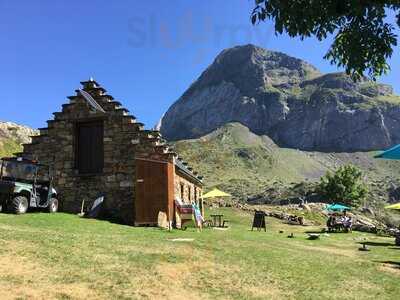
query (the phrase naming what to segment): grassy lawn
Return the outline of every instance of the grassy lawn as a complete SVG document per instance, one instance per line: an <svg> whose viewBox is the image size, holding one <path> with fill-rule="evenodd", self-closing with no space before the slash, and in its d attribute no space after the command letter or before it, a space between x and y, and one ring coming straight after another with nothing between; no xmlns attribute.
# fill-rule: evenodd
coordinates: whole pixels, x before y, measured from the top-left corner
<svg viewBox="0 0 400 300"><path fill-rule="evenodd" d="M268 232L249 232L252 215L230 209L219 209L231 222L231 228L226 231L207 229L200 233L192 228L182 231L176 230L168 232L154 228L137 228L113 224L103 221L81 219L74 215L33 213L21 216L0 214L0 299L161 299L390 299L397 299L400 294L400 248L395 247L393 239L360 233L344 234L332 234L315 241L308 241L304 232L317 228L290 226L268 218ZM369 242L371 252L359 252L360 242ZM193 241L172 241L177 238L194 239ZM286 237L292 231L295 235L294 240Z"/></svg>

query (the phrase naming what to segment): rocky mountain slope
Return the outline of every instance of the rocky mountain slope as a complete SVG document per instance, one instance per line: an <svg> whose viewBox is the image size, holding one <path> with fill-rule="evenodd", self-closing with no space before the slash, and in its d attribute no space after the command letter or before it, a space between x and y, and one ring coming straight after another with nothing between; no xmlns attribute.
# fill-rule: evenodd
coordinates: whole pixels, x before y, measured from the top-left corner
<svg viewBox="0 0 400 300"><path fill-rule="evenodd" d="M333 171L342 165L351 163L362 169L371 192L368 202L379 200L386 201L392 198L400 199L399 187L400 167L400 162L377 159L372 158L375 152L332 153L303 151L279 147L269 137L256 135L243 125L239 123L228 123L211 133L200 138L175 142L174 147L194 168L204 175L207 188L218 186L231 192L237 200L250 200L259 197L269 200L284 200L288 198L301 196L302 192L310 189L306 185L312 185L328 170Z"/></svg>
<svg viewBox="0 0 400 300"><path fill-rule="evenodd" d="M0 121L0 157L9 156L16 152L18 152L22 149L21 144L30 142L30 136L36 135L37 131L30 128L26 126L19 125L11 122L6 122Z"/></svg>
<svg viewBox="0 0 400 300"><path fill-rule="evenodd" d="M162 119L160 128L163 135L170 140L177 140L200 137L230 122L240 122L256 134L269 136L278 146L304 150L332 152L367 151L383 149L400 142L400 96L394 95L391 86L374 83L365 79L356 83L343 73L322 74L314 67L299 59L288 56L282 53L269 51L252 45L246 45L224 50L190 88L170 108Z"/></svg>

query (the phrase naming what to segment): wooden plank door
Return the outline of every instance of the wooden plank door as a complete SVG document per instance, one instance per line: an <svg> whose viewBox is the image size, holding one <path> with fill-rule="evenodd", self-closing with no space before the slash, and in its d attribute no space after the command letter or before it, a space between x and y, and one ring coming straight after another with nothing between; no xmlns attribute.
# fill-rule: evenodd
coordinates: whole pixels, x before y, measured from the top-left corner
<svg viewBox="0 0 400 300"><path fill-rule="evenodd" d="M104 156L103 136L104 132L103 123L101 120L96 122L88 122L78 123L76 127L76 166L80 174L99 173L103 172Z"/></svg>
<svg viewBox="0 0 400 300"><path fill-rule="evenodd" d="M136 188L135 211L135 225L142 225L146 224L153 225L157 225L158 215L160 210L170 216L171 193L173 190L173 182L171 190L171 170L171 164L166 162L137 159L136 162Z"/></svg>

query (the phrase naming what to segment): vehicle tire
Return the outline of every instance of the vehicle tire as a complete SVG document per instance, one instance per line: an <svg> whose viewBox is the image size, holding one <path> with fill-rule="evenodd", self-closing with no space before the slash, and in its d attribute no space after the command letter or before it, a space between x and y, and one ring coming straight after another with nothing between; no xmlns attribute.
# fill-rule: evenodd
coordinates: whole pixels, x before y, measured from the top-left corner
<svg viewBox="0 0 400 300"><path fill-rule="evenodd" d="M27 212L29 206L28 199L24 196L16 196L12 201L10 207L12 212L16 214L23 214Z"/></svg>
<svg viewBox="0 0 400 300"><path fill-rule="evenodd" d="M396 246L400 246L400 234L397 234L395 238L395 242Z"/></svg>
<svg viewBox="0 0 400 300"><path fill-rule="evenodd" d="M56 213L58 210L58 200L55 198L51 198L49 202L49 204L47 208L48 212L51 213Z"/></svg>

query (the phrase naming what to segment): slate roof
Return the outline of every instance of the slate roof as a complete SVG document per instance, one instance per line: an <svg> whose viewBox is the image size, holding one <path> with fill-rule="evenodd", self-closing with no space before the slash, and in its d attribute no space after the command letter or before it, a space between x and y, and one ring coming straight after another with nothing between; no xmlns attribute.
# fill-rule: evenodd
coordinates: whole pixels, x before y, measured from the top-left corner
<svg viewBox="0 0 400 300"><path fill-rule="evenodd" d="M203 184L201 176L196 176L183 161L182 159L178 158L176 159L175 160L175 166L183 173L202 185Z"/></svg>

